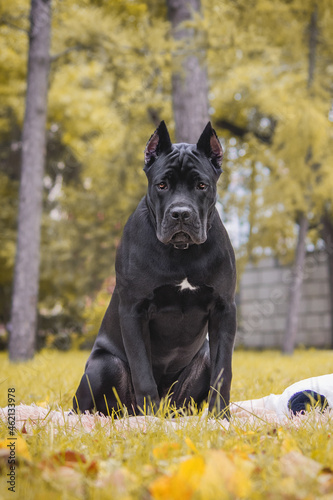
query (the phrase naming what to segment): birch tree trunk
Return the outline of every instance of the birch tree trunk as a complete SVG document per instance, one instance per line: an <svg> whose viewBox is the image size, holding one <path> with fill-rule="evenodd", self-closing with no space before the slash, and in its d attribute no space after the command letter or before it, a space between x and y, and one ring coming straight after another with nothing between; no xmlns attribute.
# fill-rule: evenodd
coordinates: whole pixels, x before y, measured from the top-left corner
<svg viewBox="0 0 333 500"><path fill-rule="evenodd" d="M172 25L173 36L176 41L180 42L178 51L173 54L173 64L172 87L173 109L176 131L176 141L181 142L196 143L209 119L208 88L208 83L206 63L206 57L203 39L203 34L190 28L179 27L182 22L192 19L192 12L200 12L201 7L200 0L167 0L168 13L169 19Z"/></svg>
<svg viewBox="0 0 333 500"><path fill-rule="evenodd" d="M43 177L45 154L48 77L50 60L49 56L51 21L51 0L31 0L28 65L27 82L26 105L23 129L20 189L19 198L18 233L11 315L11 327L9 343L9 356L11 361L23 361L33 357L35 348L39 278L40 248L40 235L42 208Z"/></svg>

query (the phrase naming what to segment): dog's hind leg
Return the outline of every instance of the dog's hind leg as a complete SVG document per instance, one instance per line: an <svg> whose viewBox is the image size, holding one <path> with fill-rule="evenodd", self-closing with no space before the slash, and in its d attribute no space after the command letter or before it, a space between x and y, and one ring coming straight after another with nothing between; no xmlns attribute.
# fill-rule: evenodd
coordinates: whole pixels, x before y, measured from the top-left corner
<svg viewBox="0 0 333 500"><path fill-rule="evenodd" d="M117 357L106 352L93 355L88 361L85 372L82 377L80 384L73 399L73 408L76 413L83 413L86 411L93 412L97 411L107 416L117 415L115 416L122 416L123 412L123 406L126 406L128 414L133 414L136 403L129 369L127 364Z"/></svg>
<svg viewBox="0 0 333 500"><path fill-rule="evenodd" d="M201 348L189 365L182 370L178 377L176 382L171 389L171 404L175 403L178 408L187 407L192 400L199 406L207 399L210 387L210 364L209 345L207 339Z"/></svg>

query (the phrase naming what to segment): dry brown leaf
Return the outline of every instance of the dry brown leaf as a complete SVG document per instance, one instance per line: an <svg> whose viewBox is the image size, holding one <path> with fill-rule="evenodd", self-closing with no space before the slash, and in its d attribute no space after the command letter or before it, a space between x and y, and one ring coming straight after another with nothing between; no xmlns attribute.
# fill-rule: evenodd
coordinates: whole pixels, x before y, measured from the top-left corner
<svg viewBox="0 0 333 500"><path fill-rule="evenodd" d="M86 464L87 462L86 456L74 450L66 450L64 451L60 451L52 455L50 458L52 460L60 465L63 465L69 467L74 466L78 464Z"/></svg>

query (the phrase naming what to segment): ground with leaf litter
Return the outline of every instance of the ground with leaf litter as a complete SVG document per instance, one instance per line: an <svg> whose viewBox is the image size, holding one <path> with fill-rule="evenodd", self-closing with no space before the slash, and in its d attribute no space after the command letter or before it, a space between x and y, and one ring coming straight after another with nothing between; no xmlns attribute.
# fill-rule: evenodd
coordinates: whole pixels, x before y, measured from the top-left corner
<svg viewBox="0 0 333 500"><path fill-rule="evenodd" d="M114 500L139 499L174 500L205 499L318 499L333 500L333 417L328 411L323 415L316 411L302 417L281 421L261 415L233 416L229 425L225 420L211 420L203 411L196 416L169 418L167 408L163 416L116 420L92 417L72 418L67 414L71 404L71 398L82 374L88 353L77 352L61 353L43 350L34 360L22 365L10 365L5 354L0 355L0 407L7 406L10 395L15 395L16 417L20 416L23 408L34 408L35 416L24 422L17 418L16 426L20 429L11 437L7 419L0 420L0 498L41 499L110 499ZM262 397L272 393L279 394L288 386L299 380L332 372L333 355L331 351L299 350L291 357L286 357L277 352L235 352L232 400L237 401ZM15 475L10 476L10 444L15 442ZM15 492L8 490L12 476Z"/></svg>

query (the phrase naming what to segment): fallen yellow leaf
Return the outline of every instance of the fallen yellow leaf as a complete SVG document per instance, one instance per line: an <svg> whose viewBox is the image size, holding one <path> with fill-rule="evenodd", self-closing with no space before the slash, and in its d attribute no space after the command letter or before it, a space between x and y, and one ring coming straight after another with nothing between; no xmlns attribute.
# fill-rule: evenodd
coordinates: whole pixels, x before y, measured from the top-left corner
<svg viewBox="0 0 333 500"><path fill-rule="evenodd" d="M8 438L4 440L0 441L0 449L8 450L8 457L12 451L12 456L16 458L19 457L23 458L27 460L31 460L31 456L26 441L22 437L18 436L13 436L15 437Z"/></svg>
<svg viewBox="0 0 333 500"><path fill-rule="evenodd" d="M222 500L230 498L230 494L242 498L247 498L250 492L252 487L250 478L253 468L252 464L248 460L244 460L237 455L232 461L223 450L210 450L206 456L206 465L205 472L202 477L199 489L200 497L206 500Z"/></svg>
<svg viewBox="0 0 333 500"><path fill-rule="evenodd" d="M155 500L190 500L193 494L193 489L177 475L169 476L164 475L158 478L150 485L149 489L150 493Z"/></svg>
<svg viewBox="0 0 333 500"><path fill-rule="evenodd" d="M178 470L174 474L161 476L151 483L149 490L152 496L156 500L190 500L193 494L196 490L198 488L199 482L205 470L205 463L202 456L194 456L180 463Z"/></svg>
<svg viewBox="0 0 333 500"><path fill-rule="evenodd" d="M220 500L229 499L231 495L241 498L247 498L251 491L252 486L251 481L251 477L254 467L251 461L245 460L237 453L230 458L223 450L211 450L203 455L198 454L180 463L178 469L173 473L169 475L164 475L152 482L149 489L152 496L155 500L190 500L195 492L195 498L207 500Z"/></svg>

